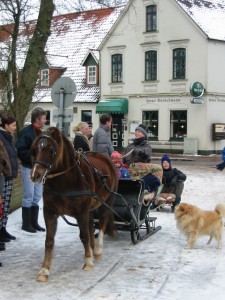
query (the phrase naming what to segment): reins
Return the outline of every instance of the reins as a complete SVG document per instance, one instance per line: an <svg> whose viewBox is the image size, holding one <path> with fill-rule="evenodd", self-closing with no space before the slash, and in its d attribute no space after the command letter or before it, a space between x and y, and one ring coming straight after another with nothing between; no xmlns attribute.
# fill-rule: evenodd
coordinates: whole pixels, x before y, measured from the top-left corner
<svg viewBox="0 0 225 300"><path fill-rule="evenodd" d="M104 175L91 164L81 149L81 150L76 151L77 155L77 159L75 163L69 168L63 171L56 173L51 174L47 174L51 169L54 163L56 155L57 144L54 139L50 136L46 135L42 135L38 140L45 138L51 142L54 148L51 160L49 164L43 161L34 160L34 163L40 164L46 168L45 172L42 179L42 184L44 185L47 179L52 179L56 177L60 176L72 170L76 166L77 166L82 177L85 183L87 189L83 191L58 192L48 190L44 188L43 193L51 194L56 196L75 197L85 196L89 196L93 198L105 206L118 217L123 221L128 224L129 223L125 220L115 211L103 200L96 193L91 191L90 188L87 177L85 175L81 167L80 162L81 158L88 165L89 169L93 175L93 176L97 176L98 180L102 183L102 188L105 188L108 193L116 196L120 196L124 203L127 205L126 201L121 194L116 193L118 192L111 191L106 181L106 180L109 175ZM129 209L127 213L130 213Z"/></svg>

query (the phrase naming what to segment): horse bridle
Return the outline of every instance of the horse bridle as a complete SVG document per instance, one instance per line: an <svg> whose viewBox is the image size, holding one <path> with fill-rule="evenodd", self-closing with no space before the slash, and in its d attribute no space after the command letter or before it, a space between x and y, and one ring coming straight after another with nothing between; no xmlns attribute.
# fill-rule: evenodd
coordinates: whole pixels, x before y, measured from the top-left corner
<svg viewBox="0 0 225 300"><path fill-rule="evenodd" d="M52 167L55 160L56 154L57 143L54 140L54 139L47 135L43 135L39 137L36 142L37 143L42 139L46 138L46 139L50 141L53 146L54 151L52 153L51 158L51 162L49 163L44 162L46 161L38 160L34 160L33 163L36 164L36 163L41 165L45 167L46 169L46 173L50 171Z"/></svg>
<svg viewBox="0 0 225 300"><path fill-rule="evenodd" d="M46 180L46 178L54 178L61 175L66 173L72 169L78 164L79 164L79 159L77 160L75 164L68 169L64 170L64 171L52 174L47 175L47 174L51 169L55 160L56 154L57 144L55 140L50 136L46 135L43 135L39 137L36 142L39 142L40 140L45 138L51 142L53 146L54 150L51 157L51 162L49 163L44 162L46 161L39 160L35 160L33 161L34 165L36 163L42 165L46 170L43 176L42 180L42 184L44 184Z"/></svg>

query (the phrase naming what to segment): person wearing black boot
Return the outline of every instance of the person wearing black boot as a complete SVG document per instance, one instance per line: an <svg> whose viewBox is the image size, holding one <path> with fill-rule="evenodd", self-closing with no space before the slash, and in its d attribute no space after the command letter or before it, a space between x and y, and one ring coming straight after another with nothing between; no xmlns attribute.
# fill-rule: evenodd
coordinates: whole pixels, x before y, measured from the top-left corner
<svg viewBox="0 0 225 300"><path fill-rule="evenodd" d="M34 229L38 231L43 231L44 233L45 229L38 224L39 207L40 206L32 206L31 209L31 224Z"/></svg>
<svg viewBox="0 0 225 300"><path fill-rule="evenodd" d="M5 243L4 242L0 242L0 251L5 251ZM2 267L2 263L0 261L0 267Z"/></svg>
<svg viewBox="0 0 225 300"><path fill-rule="evenodd" d="M13 181L17 176L18 172L18 163L17 154L15 146L13 142L13 135L16 129L16 121L14 117L10 116L2 116L1 120L0 131L0 139L4 145L7 152L10 164L11 170L11 174L4 176L5 180L2 192L2 216L0 219L0 242L8 242L17 238L6 231L6 227L10 210L11 197L12 193Z"/></svg>
<svg viewBox="0 0 225 300"><path fill-rule="evenodd" d="M175 194L176 198L171 208L172 212L174 212L176 206L180 203L183 190L184 186L184 182L186 179L186 175L182 172L176 168L172 168L170 158L166 155L165 155L161 158L161 162L163 171L163 177L162 181L163 187L161 191L161 193L168 193Z"/></svg>
<svg viewBox="0 0 225 300"><path fill-rule="evenodd" d="M41 132L41 128L45 125L46 121L46 112L42 108L38 107L32 111L31 118L31 124L23 128L20 133L18 140L16 144L18 157L21 161L21 172L24 191L22 202L22 230L32 233L39 231L46 231L38 223L39 202L42 197L42 183L35 183L31 182L30 178L30 174L32 166L32 163L30 149L33 142L37 135Z"/></svg>

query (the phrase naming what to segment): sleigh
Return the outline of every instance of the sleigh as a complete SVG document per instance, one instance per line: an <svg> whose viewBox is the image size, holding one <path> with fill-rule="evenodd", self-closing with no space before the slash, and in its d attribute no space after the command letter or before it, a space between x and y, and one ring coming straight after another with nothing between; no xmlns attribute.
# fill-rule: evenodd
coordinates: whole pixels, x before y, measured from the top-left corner
<svg viewBox="0 0 225 300"><path fill-rule="evenodd" d="M118 190L115 194L115 198L114 203L112 209L114 217L114 225L117 231L126 231L130 233L131 239L134 244L136 244L144 240L154 234L161 229L161 226L156 226L156 222L157 218L153 216L150 210L150 205L157 195L157 191L156 189L154 198L150 201L145 201L144 196L144 189L145 191L143 176L150 172L156 175L161 181L162 175L161 166L150 164L145 164L144 166L145 170L143 172L143 167L139 166L133 166L134 171L133 173L132 167L129 169L131 174L131 178L127 179L119 179ZM98 228L98 213L97 210L94 214L95 218L94 220L95 228ZM137 173L137 169L141 170Z"/></svg>

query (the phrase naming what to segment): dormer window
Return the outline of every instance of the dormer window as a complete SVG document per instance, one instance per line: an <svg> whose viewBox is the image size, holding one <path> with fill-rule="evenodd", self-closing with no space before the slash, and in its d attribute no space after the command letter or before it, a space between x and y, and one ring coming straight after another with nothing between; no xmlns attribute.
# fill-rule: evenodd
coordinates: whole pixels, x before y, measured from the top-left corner
<svg viewBox="0 0 225 300"><path fill-rule="evenodd" d="M44 69L42 70L41 71L41 86L49 86L49 69Z"/></svg>
<svg viewBox="0 0 225 300"><path fill-rule="evenodd" d="M83 66L86 68L86 81L85 81L87 85L98 85L99 83L99 51L89 50L86 55L81 64Z"/></svg>
<svg viewBox="0 0 225 300"><path fill-rule="evenodd" d="M87 69L87 84L97 84L97 67L95 66L88 66Z"/></svg>

